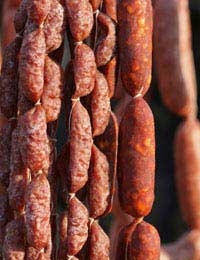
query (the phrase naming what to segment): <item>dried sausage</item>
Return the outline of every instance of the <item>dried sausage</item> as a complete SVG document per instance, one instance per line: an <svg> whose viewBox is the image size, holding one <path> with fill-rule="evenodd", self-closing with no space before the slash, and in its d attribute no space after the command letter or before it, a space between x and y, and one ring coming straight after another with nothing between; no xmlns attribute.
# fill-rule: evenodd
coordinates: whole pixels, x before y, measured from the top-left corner
<svg viewBox="0 0 200 260"><path fill-rule="evenodd" d="M110 112L111 111L109 95L109 91L107 82L103 74L98 71L97 71L94 89L92 93L91 104L92 116L93 136L97 136L103 133L105 130L109 122Z"/></svg>
<svg viewBox="0 0 200 260"><path fill-rule="evenodd" d="M88 212L86 207L75 197L74 197L69 200L68 226L67 240L68 254L68 255L73 256L77 254L81 249L87 240L88 236Z"/></svg>
<svg viewBox="0 0 200 260"><path fill-rule="evenodd" d="M154 15L155 19L154 28L154 40L155 44L154 48L155 58L156 72L158 80L158 86L164 103L170 110L180 116L186 117L190 114L196 114L197 107L196 106L196 84L194 62L191 41L191 30L189 9L187 0L181 1L171 0L166 2L165 0L157 0L155 3L155 11Z"/></svg>
<svg viewBox="0 0 200 260"><path fill-rule="evenodd" d="M103 4L103 8L104 12L116 22L117 22L117 0L104 0Z"/></svg>
<svg viewBox="0 0 200 260"><path fill-rule="evenodd" d="M116 39L115 25L111 18L105 14L104 13L100 13L98 16L98 21L103 28L105 28L106 34L107 35L104 37L97 43L97 47L95 53L96 60L97 66L102 66L106 64L109 62L113 54L115 49Z"/></svg>
<svg viewBox="0 0 200 260"><path fill-rule="evenodd" d="M141 260L145 259L152 260L159 260L160 258L160 238L158 233L156 229L151 225L143 221L139 224L137 226L134 231L132 236L132 240L130 246L130 254L128 258L128 259L133 260L131 259L137 260Z"/></svg>
<svg viewBox="0 0 200 260"><path fill-rule="evenodd" d="M148 215L151 210L154 199L155 158L155 144L154 121L152 113L147 103L141 98L135 98L128 105L120 125L119 138L118 174L119 192L119 196L120 204L125 213L127 213L134 217L140 217Z"/></svg>
<svg viewBox="0 0 200 260"><path fill-rule="evenodd" d="M198 184L198 181L200 177L200 156L199 152L200 144L200 123L196 120L187 120L182 123L179 127L175 135L174 148L175 169L176 183L177 187L180 206L184 218L187 224L193 229L200 227L199 213L200 209L200 188Z"/></svg>
<svg viewBox="0 0 200 260"><path fill-rule="evenodd" d="M91 226L90 229L90 235L89 240L90 246L89 259L92 260L108 260L109 258L109 254L110 242L108 237L103 230L96 221L94 221Z"/></svg>
<svg viewBox="0 0 200 260"><path fill-rule="evenodd" d="M45 112L41 105L38 105L30 110L20 117L20 131L19 135L21 156L25 165L26 166L31 169L31 173L33 176L38 173L38 171L45 169L46 170L49 166L49 157L50 149L49 142L46 131L47 130L46 121L46 117Z"/></svg>
<svg viewBox="0 0 200 260"><path fill-rule="evenodd" d="M45 59L44 76L44 88L41 100L43 108L45 109L47 122L49 122L57 120L61 109L61 104L63 85L63 75L62 68L56 63L47 56Z"/></svg>
<svg viewBox="0 0 200 260"><path fill-rule="evenodd" d="M128 249L128 247L131 241L133 231L135 230L137 223L137 219L135 220L133 220L133 222L126 226L122 228L118 236L117 246L116 251L116 260L118 260L127 259Z"/></svg>
<svg viewBox="0 0 200 260"><path fill-rule="evenodd" d="M82 41L86 39L89 36L93 26L93 14L92 7L88 0L81 0L83 1L75 0L65 0L66 7L67 11L67 16L70 28L71 33L75 41Z"/></svg>
<svg viewBox="0 0 200 260"><path fill-rule="evenodd" d="M43 90L44 80L44 67L46 47L45 42L45 37L43 31L40 29L38 29L25 35L22 45L20 53L19 70L19 85L25 95L30 101L37 102L40 98L42 94Z"/></svg>
<svg viewBox="0 0 200 260"><path fill-rule="evenodd" d="M115 90L115 87L117 82L116 77L117 79L117 72L116 74L117 66L117 58L115 57L113 57L105 66L102 70L107 80L109 89L109 97L112 98L114 94Z"/></svg>
<svg viewBox="0 0 200 260"><path fill-rule="evenodd" d="M60 3L58 2L60 1L54 0L56 1L51 1L51 10L48 15L44 25L44 31L46 42L46 46L47 52L51 52L59 48L62 43L64 37L65 23L65 16L64 9Z"/></svg>
<svg viewBox="0 0 200 260"><path fill-rule="evenodd" d="M29 185L27 190L26 199L26 220L27 236L27 240L29 245L37 249L41 249L46 247L48 243L49 234L50 214L50 187L45 175L41 175L32 180L32 181Z"/></svg>
<svg viewBox="0 0 200 260"><path fill-rule="evenodd" d="M35 25L39 25L43 24L50 10L51 5L51 1L49 0L31 0L29 5L28 6L28 17L31 22L37 24Z"/></svg>
<svg viewBox="0 0 200 260"><path fill-rule="evenodd" d="M126 89L131 96L134 96L142 91L143 96L147 91L151 81L152 52L152 28L153 24L152 19L153 16L152 11L151 0L138 0L134 1L130 0L124 0L119 2L118 9L119 35L119 48L121 67L121 75L124 88Z"/></svg>
<svg viewBox="0 0 200 260"><path fill-rule="evenodd" d="M94 87L95 81L96 70L96 66L94 54L91 48L84 44L79 44L75 47L74 54L75 52L74 67L74 77L76 89L73 98L76 98L90 94Z"/></svg>
<svg viewBox="0 0 200 260"><path fill-rule="evenodd" d="M109 179L109 165L106 157L94 144L92 147L92 152L90 169L89 174L89 201L90 217L95 219L100 217L106 210L108 206L108 199L110 194Z"/></svg>
<svg viewBox="0 0 200 260"><path fill-rule="evenodd" d="M118 141L118 126L116 117L115 117L114 113L111 112L110 116L110 120L108 125L103 134L95 138L95 142L96 144L102 152L106 155L109 165L109 183L110 189L108 201L108 206L105 212L104 211L104 215L107 215L112 210L113 198L115 192L117 165L117 161Z"/></svg>
<svg viewBox="0 0 200 260"><path fill-rule="evenodd" d="M70 159L69 168L70 182L70 187L69 192L74 193L81 189L86 183L88 179L88 172L91 154L92 140L92 136L90 119L87 111L82 105L79 101L74 103L72 110L71 122L70 141Z"/></svg>
<svg viewBox="0 0 200 260"><path fill-rule="evenodd" d="M19 212L23 212L23 211L25 207L25 198L26 188L28 183L28 179L30 174L30 172L28 168L24 166L20 153L19 140L19 127L16 127L12 134L12 145L11 152L10 173L10 179L8 191L9 197L9 203L12 209Z"/></svg>

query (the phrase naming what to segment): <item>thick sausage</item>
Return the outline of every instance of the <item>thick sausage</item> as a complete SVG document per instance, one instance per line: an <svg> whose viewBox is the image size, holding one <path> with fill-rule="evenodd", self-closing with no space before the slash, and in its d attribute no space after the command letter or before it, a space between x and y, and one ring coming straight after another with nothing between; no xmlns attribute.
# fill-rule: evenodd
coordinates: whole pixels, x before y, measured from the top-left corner
<svg viewBox="0 0 200 260"><path fill-rule="evenodd" d="M119 192L119 198L121 206L125 213L127 213L134 217L140 217L148 215L151 210L154 199L154 189L155 167L155 143L154 122L153 115L146 101L142 98L135 98L128 105L120 125L119 138L118 174Z"/></svg>
<svg viewBox="0 0 200 260"><path fill-rule="evenodd" d="M121 68L121 76L123 85L132 97L141 92L142 92L143 96L147 91L149 87L151 80L152 52L152 32L153 22L152 20L153 16L152 11L151 0L120 0L118 7L119 36L119 45Z"/></svg>

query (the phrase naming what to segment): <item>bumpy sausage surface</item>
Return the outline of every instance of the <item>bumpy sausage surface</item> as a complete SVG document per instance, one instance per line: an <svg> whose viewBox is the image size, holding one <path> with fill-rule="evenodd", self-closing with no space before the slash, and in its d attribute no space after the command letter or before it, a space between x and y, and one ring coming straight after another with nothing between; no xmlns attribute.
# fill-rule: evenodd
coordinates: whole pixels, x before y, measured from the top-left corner
<svg viewBox="0 0 200 260"><path fill-rule="evenodd" d="M95 142L101 151L106 155L109 165L109 180L110 192L108 200L108 205L107 209L104 213L105 215L109 213L112 210L113 198L115 192L116 178L117 159L118 143L118 127L117 120L114 114L111 111L109 123L103 134L97 137L96 136Z"/></svg>
<svg viewBox="0 0 200 260"><path fill-rule="evenodd" d="M132 236L132 240L130 245L128 259L131 260L142 260L146 259L151 260L159 260L160 258L160 238L158 233L156 229L151 225L143 221L142 223L138 224L134 231Z"/></svg>
<svg viewBox="0 0 200 260"><path fill-rule="evenodd" d="M120 125L119 138L118 174L119 192L119 198L122 209L127 213L134 217L140 217L148 215L151 210L154 199L155 157L155 143L154 122L153 115L146 101L142 98L135 98L128 105Z"/></svg>
<svg viewBox="0 0 200 260"><path fill-rule="evenodd" d="M74 77L76 88L73 98L76 98L90 94L94 87L95 82L96 70L96 66L95 59L93 51L90 47L85 44L79 44L75 47L74 54L75 52L74 67Z"/></svg>
<svg viewBox="0 0 200 260"><path fill-rule="evenodd" d="M119 38L119 44L121 67L121 75L123 84L125 88L131 96L134 96L140 92L144 95L147 91L149 87L151 80L152 52L152 29L153 25L152 18L153 16L152 11L151 0L120 0L118 7Z"/></svg>
<svg viewBox="0 0 200 260"><path fill-rule="evenodd" d="M19 128L20 126L19 138L21 155L24 163L31 171L32 176L35 176L40 170L44 170L48 169L49 165L49 158L50 150L49 141L47 135L46 117L45 112L41 105L38 105L30 110L20 117L20 123Z"/></svg>
<svg viewBox="0 0 200 260"><path fill-rule="evenodd" d="M86 207L75 197L71 199L70 199L69 203L68 224L68 234L67 239L68 255L73 256L77 254L80 251L87 240L88 234L88 212Z"/></svg>
<svg viewBox="0 0 200 260"><path fill-rule="evenodd" d="M92 116L93 136L97 136L103 133L105 130L109 122L109 120L111 108L110 104L109 91L108 85L106 79L104 75L98 71L97 70L96 76L95 85L94 89L92 93L91 104Z"/></svg>
<svg viewBox="0 0 200 260"><path fill-rule="evenodd" d="M90 231L89 244L90 244L89 249L89 260L109 260L109 254L110 242L108 237L101 227L100 226L95 220L90 227Z"/></svg>
<svg viewBox="0 0 200 260"><path fill-rule="evenodd" d="M109 181L109 165L106 157L94 144L92 148L92 153L90 169L89 174L89 201L90 217L95 218L97 218L103 215L103 214L106 210L108 206L108 199L110 194Z"/></svg>
<svg viewBox="0 0 200 260"><path fill-rule="evenodd" d="M85 0L81 1L77 0L65 0L66 8L67 12L67 16L70 28L71 33L75 41L82 41L86 39L89 36L93 26L93 12L92 7L89 1L90 0Z"/></svg>
<svg viewBox="0 0 200 260"><path fill-rule="evenodd" d="M33 180L29 185L27 190L26 199L26 211L25 215L26 217L27 239L29 245L37 249L45 248L48 244L49 231L50 217L50 187L47 179L45 175L40 175Z"/></svg>
<svg viewBox="0 0 200 260"><path fill-rule="evenodd" d="M19 77L19 85L25 95L30 101L37 102L40 98L42 94L43 90L44 78L44 72L45 54L46 50L45 37L43 31L40 29L38 29L29 33L24 36L22 46L20 51L19 72L20 76Z"/></svg>
<svg viewBox="0 0 200 260"><path fill-rule="evenodd" d="M72 112L71 121L70 144L70 161L69 165L70 183L71 181L69 191L72 193L74 193L81 189L84 186L88 179L88 171L90 162L92 142L92 133L90 119L87 111L82 105L79 101L73 105Z"/></svg>

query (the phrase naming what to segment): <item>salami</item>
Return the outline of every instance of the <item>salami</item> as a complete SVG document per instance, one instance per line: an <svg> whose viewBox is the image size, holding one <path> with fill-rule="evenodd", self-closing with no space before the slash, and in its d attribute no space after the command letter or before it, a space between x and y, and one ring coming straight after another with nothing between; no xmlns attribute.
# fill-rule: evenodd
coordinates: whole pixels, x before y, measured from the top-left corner
<svg viewBox="0 0 200 260"><path fill-rule="evenodd" d="M91 104L92 116L93 136L97 136L103 133L105 130L109 122L110 112L111 111L109 95L109 91L107 82L103 74L97 71L95 85L94 92L93 90L92 95Z"/></svg>
<svg viewBox="0 0 200 260"><path fill-rule="evenodd" d="M108 63L111 58L114 52L115 48L116 40L115 29L115 25L110 17L103 13L100 13L98 16L98 21L101 26L107 28L105 29L106 33L106 36L101 39L97 44L97 47L95 53L96 60L97 66L102 66Z"/></svg>
<svg viewBox="0 0 200 260"><path fill-rule="evenodd" d="M75 41L82 41L86 39L89 36L93 26L93 14L92 7L88 0L79 1L77 0L65 0L66 7L67 11L67 16L70 28L70 30Z"/></svg>
<svg viewBox="0 0 200 260"><path fill-rule="evenodd" d="M88 235L88 212L85 206L75 197L73 197L73 198L69 200L69 210L68 225L67 240L68 254L69 256L73 256L77 254L81 249L85 243L87 239Z"/></svg>
<svg viewBox="0 0 200 260"><path fill-rule="evenodd" d="M29 33L24 36L22 46L20 51L19 72L19 85L25 95L30 101L37 102L40 98L42 94L43 90L44 80L44 72L45 54L46 50L45 37L43 31L40 29L38 29Z"/></svg>
<svg viewBox="0 0 200 260"><path fill-rule="evenodd" d="M47 170L49 166L49 157L50 149L49 142L46 131L47 130L46 123L46 117L45 112L41 105L38 105L24 114L20 119L20 132L19 130L20 149L21 155L25 166L32 170L32 175L37 175L39 170Z"/></svg>
<svg viewBox="0 0 200 260"><path fill-rule="evenodd" d="M92 260L108 260L109 258L109 252L110 242L108 237L103 230L96 221L94 221L91 226L90 231L89 244L90 242L90 250L89 259Z"/></svg>
<svg viewBox="0 0 200 260"><path fill-rule="evenodd" d="M26 196L26 217L27 237L28 243L32 246L37 249L41 249L46 247L48 243L49 230L50 218L50 189L48 181L44 175L41 175L37 177L29 184Z"/></svg>
<svg viewBox="0 0 200 260"><path fill-rule="evenodd" d="M90 168L89 181L89 201L90 217L95 218L95 219L103 215L103 214L106 210L108 206L108 199L110 194L109 183L109 165L106 156L94 145L93 144L92 151L91 164Z"/></svg>
<svg viewBox="0 0 200 260"><path fill-rule="evenodd" d="M90 94L94 87L95 81L96 70L96 66L94 54L91 48L84 44L78 44L75 48L74 71L74 77L76 88L73 98L76 98Z"/></svg>
<svg viewBox="0 0 200 260"><path fill-rule="evenodd" d="M83 187L86 183L88 179L88 172L91 154L92 140L92 134L90 120L87 110L86 110L79 101L74 103L72 110L71 124L70 141L70 159L69 168L70 182L70 187L69 192L73 193L77 191Z"/></svg>

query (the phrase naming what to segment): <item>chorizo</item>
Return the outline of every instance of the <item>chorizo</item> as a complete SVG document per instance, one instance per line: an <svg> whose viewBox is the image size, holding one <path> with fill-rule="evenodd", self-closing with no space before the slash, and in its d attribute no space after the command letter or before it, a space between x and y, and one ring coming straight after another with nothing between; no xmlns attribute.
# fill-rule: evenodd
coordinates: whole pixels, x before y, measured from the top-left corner
<svg viewBox="0 0 200 260"><path fill-rule="evenodd" d="M87 208L75 197L74 197L69 200L68 226L67 237L67 241L68 255L73 256L77 254L81 249L87 240L88 236L88 217L89 219Z"/></svg>
<svg viewBox="0 0 200 260"><path fill-rule="evenodd" d="M90 94L94 87L95 81L96 70L96 66L94 54L92 49L85 44L79 44L75 47L74 54L75 52L74 67L74 77L76 90L72 98L76 98L84 96Z"/></svg>
<svg viewBox="0 0 200 260"><path fill-rule="evenodd" d="M47 56L46 56L45 60L44 75L44 86L43 93L41 98L41 102L44 109L46 113L46 120L47 122L51 122L57 120L61 109L61 105L63 88L63 72L61 66L56 63Z"/></svg>
<svg viewBox="0 0 200 260"><path fill-rule="evenodd" d="M93 132L93 136L97 136L103 133L105 130L109 122L110 113L111 109L110 102L108 85L106 79L103 74L98 71L97 71L94 89L92 93L91 103L92 119Z"/></svg>
<svg viewBox="0 0 200 260"><path fill-rule="evenodd" d="M25 95L30 101L37 102L40 98L42 94L43 90L44 80L44 72L45 54L46 50L45 37L42 29L36 29L36 30L25 35L23 39L22 46L20 51L19 70L19 85Z"/></svg>
<svg viewBox="0 0 200 260"><path fill-rule="evenodd" d="M158 233L156 229L151 225L143 221L137 225L132 235L132 239L130 245L128 259L133 260L131 259L137 260L141 260L145 259L152 260L159 260L160 258L160 238Z"/></svg>
<svg viewBox="0 0 200 260"><path fill-rule="evenodd" d="M100 226L95 220L91 225L90 230L89 244L90 242L89 259L91 260L109 260L109 254L110 242L108 237Z"/></svg>
<svg viewBox="0 0 200 260"><path fill-rule="evenodd" d="M199 211L200 213L200 198L199 200L200 192L200 188L198 184L198 181L200 177L200 156L199 152L200 146L200 123L196 120L187 120L182 123L177 130L175 137L174 144L175 175L176 179L176 183L180 205L181 210L184 218L186 222L192 229L199 228L200 226Z"/></svg>
<svg viewBox="0 0 200 260"><path fill-rule="evenodd" d="M26 218L27 238L29 245L39 250L46 247L48 243L49 232L50 216L50 187L47 179L44 174L39 176L32 180L27 189L26 200L26 210L25 214Z"/></svg>
<svg viewBox="0 0 200 260"><path fill-rule="evenodd" d="M132 97L142 92L143 96L147 91L149 87L151 80L152 54L152 31L153 23L152 18L153 16L152 11L151 0L138 0L134 1L130 0L123 0L119 2L118 9L119 37L118 35L119 43L119 48L121 67L121 76L124 87Z"/></svg>
<svg viewBox="0 0 200 260"><path fill-rule="evenodd" d="M20 131L19 132L20 151L25 166L29 168L32 172L31 173L33 176L39 173L37 171L48 169L49 165L49 158L50 150L49 141L47 135L46 117L45 112L41 105L38 105L30 110L20 117L19 122Z"/></svg>
<svg viewBox="0 0 200 260"><path fill-rule="evenodd" d="M86 39L90 34L94 23L93 12L92 7L89 1L90 0L81 0L83 1L75 0L65 0L66 8L67 12L67 16L70 28L71 33L75 41L82 41Z"/></svg>
<svg viewBox="0 0 200 260"><path fill-rule="evenodd" d="M124 212L134 217L140 217L148 215L151 210L154 199L154 190L155 168L155 140L154 119L151 110L146 102L143 98L135 98L129 103L127 107L120 125L119 134L119 145L118 168L119 198L121 206Z"/></svg>
<svg viewBox="0 0 200 260"><path fill-rule="evenodd" d="M192 52L191 37L191 30L189 9L187 0L180 1L172 0L166 2L165 0L155 0L155 10L154 15L155 19L154 26L154 47L156 71L158 81L158 85L164 105L173 112L180 116L186 117L191 114L195 114L197 109L196 104L196 83L194 61Z"/></svg>
<svg viewBox="0 0 200 260"><path fill-rule="evenodd" d="M70 187L69 192L74 193L81 189L86 183L88 179L88 171L90 162L91 154L91 149L93 141L92 139L92 135L90 119L87 111L82 105L79 101L75 102L72 108L71 124L70 139L70 160L69 167L70 183Z"/></svg>
<svg viewBox="0 0 200 260"><path fill-rule="evenodd" d="M109 165L106 157L94 144L92 147L92 152L90 169L89 174L89 201L90 217L95 219L103 215L103 214L106 210L108 206L109 190L110 192L109 183Z"/></svg>

